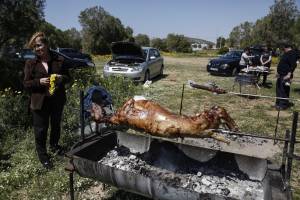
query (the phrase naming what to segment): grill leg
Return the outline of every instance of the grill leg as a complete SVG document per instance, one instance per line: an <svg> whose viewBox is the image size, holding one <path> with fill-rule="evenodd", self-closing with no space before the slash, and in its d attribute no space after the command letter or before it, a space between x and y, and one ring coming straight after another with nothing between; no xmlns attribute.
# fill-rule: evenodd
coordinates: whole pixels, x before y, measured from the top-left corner
<svg viewBox="0 0 300 200"><path fill-rule="evenodd" d="M70 191L70 199L73 200L74 200L74 183L73 174L75 173L71 172L69 173L69 177Z"/></svg>

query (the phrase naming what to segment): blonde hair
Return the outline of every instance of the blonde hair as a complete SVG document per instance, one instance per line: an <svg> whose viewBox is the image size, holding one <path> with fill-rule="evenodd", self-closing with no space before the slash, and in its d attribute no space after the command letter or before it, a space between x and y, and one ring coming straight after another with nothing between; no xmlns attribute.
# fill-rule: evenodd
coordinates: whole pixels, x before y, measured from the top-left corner
<svg viewBox="0 0 300 200"><path fill-rule="evenodd" d="M38 32L34 33L29 41L27 46L32 49L33 49L35 44L36 44L36 38L40 37L42 42L47 45L48 45L48 41L46 36L44 32Z"/></svg>

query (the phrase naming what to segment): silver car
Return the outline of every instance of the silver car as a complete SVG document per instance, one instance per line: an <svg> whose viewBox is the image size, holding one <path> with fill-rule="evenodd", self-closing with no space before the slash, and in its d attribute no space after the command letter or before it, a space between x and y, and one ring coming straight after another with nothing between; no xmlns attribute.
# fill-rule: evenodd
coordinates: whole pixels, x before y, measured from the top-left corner
<svg viewBox="0 0 300 200"><path fill-rule="evenodd" d="M103 71L104 77L113 76L118 76L118 75L130 78L135 81L142 81L144 82L151 79L156 76L163 75L164 66L162 57L157 49L150 47L142 47L142 48L138 45L134 43L128 42L116 42L112 44L112 60L106 63Z"/></svg>

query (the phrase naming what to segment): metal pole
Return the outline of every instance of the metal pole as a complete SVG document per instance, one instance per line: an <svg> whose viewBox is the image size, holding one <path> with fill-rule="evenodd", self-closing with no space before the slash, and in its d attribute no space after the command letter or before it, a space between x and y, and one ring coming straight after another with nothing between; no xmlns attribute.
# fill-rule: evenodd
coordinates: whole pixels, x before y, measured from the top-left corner
<svg viewBox="0 0 300 200"><path fill-rule="evenodd" d="M179 112L180 116L182 111L183 100L184 92L185 84L183 84L182 91L181 99L180 110L180 114Z"/></svg>
<svg viewBox="0 0 300 200"><path fill-rule="evenodd" d="M85 126L84 119L84 105L83 101L84 95L84 93L81 89L80 94L80 123L81 137L83 141L85 139L84 130Z"/></svg>
<svg viewBox="0 0 300 200"><path fill-rule="evenodd" d="M207 129L210 131L220 133L228 134L230 135L245 136L257 138L268 139L274 140L275 139L274 137L264 136L254 135L250 133L237 132L233 131L226 130L220 129ZM290 142L290 139L276 138L276 140L284 142ZM295 143L300 143L300 141L295 141Z"/></svg>
<svg viewBox="0 0 300 200"><path fill-rule="evenodd" d="M290 137L290 131L288 130L286 130L286 133L285 137L286 141L285 141L283 150L282 159L281 169L282 177L284 181L283 180L284 186L283 190L284 189L285 191L286 187L286 180L284 180L286 176L286 171L287 157L288 145L289 141L288 141Z"/></svg>
<svg viewBox="0 0 300 200"><path fill-rule="evenodd" d="M70 191L70 199L72 200L76 199L74 197L74 185L73 172L71 172L69 173L69 177Z"/></svg>
<svg viewBox="0 0 300 200"><path fill-rule="evenodd" d="M291 133L290 142L288 153L287 165L286 176L286 182L289 187L290 185L290 180L292 168L292 164L294 151L294 146L296 139L296 135L298 119L298 112L293 112L293 121Z"/></svg>
<svg viewBox="0 0 300 200"><path fill-rule="evenodd" d="M277 137L278 124L279 122L280 110L278 110L277 118L276 123L275 131L274 132L274 138L278 138ZM278 143L277 142L277 141L278 140L274 139L274 144Z"/></svg>

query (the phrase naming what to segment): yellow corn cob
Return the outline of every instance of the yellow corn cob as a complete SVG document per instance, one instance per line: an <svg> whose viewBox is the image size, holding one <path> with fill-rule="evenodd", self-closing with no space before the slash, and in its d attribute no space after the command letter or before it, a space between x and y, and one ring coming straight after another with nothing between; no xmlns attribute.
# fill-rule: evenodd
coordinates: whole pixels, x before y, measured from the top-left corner
<svg viewBox="0 0 300 200"><path fill-rule="evenodd" d="M50 78L50 82L49 93L51 95L53 95L55 91L55 84L57 76L57 74L51 74Z"/></svg>

